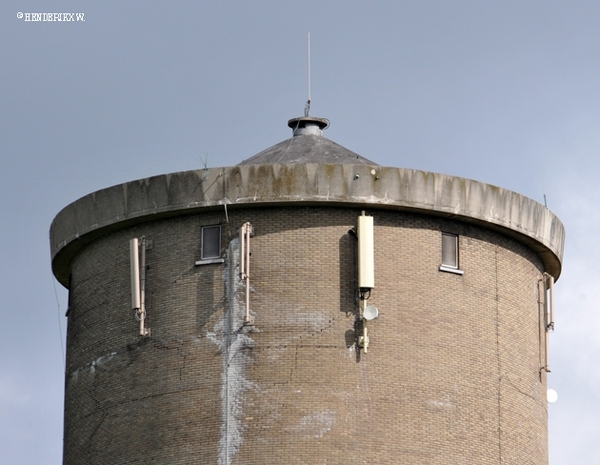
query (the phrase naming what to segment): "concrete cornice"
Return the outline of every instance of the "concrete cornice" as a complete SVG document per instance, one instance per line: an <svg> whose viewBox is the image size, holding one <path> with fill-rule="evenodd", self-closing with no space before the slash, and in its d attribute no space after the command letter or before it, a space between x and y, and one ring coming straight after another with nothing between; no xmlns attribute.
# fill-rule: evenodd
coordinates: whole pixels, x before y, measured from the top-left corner
<svg viewBox="0 0 600 465"><path fill-rule="evenodd" d="M53 220L50 230L51 255L54 275L63 285L67 286L71 260L77 251L100 235L142 222L218 208L252 207L294 205L325 205L359 208L402 210L448 217L500 231L526 244L540 256L547 272L559 278L564 247L565 231L561 222L552 212L535 201L509 190L467 179L435 173L389 167L339 164L271 164L267 165L244 165L174 173L133 181L101 190L83 197L64 208Z"/></svg>

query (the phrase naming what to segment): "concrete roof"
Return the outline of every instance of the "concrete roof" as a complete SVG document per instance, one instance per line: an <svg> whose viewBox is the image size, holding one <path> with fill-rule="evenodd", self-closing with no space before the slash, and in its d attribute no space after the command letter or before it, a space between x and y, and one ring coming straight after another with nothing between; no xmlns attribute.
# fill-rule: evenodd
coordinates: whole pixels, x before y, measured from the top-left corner
<svg viewBox="0 0 600 465"><path fill-rule="evenodd" d="M335 164L376 165L378 164L322 136L322 131L328 127L329 123L328 119L306 116L289 120L288 125L293 131L293 137L264 150L252 157L243 161L238 165L261 164L293 164L297 163L306 164L314 163L319 164Z"/></svg>
<svg viewBox="0 0 600 465"><path fill-rule="evenodd" d="M385 209L415 212L446 217L479 225L513 237L530 247L541 257L547 272L558 278L561 271L565 234L563 223L549 210L535 201L509 190L467 179L421 171L361 164L289 163L265 164L248 164L231 167L189 171L151 177L107 188L88 195L67 206L55 217L50 230L50 237L53 272L61 283L67 287L71 258L84 246L103 234L136 224L179 215L217 209L293 205L343 206L370 210Z"/></svg>
<svg viewBox="0 0 600 465"><path fill-rule="evenodd" d="M299 163L304 164L348 164L377 165L376 163L363 157L356 153L322 136L316 135L297 135L281 142L241 162L239 165L262 164L295 164Z"/></svg>

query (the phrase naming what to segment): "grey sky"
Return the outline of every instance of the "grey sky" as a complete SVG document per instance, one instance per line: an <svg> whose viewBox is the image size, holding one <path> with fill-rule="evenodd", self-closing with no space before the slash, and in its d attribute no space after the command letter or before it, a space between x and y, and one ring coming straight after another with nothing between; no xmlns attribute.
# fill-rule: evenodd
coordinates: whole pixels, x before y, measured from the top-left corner
<svg viewBox="0 0 600 465"><path fill-rule="evenodd" d="M0 460L8 464L61 464L62 451L63 362L66 292L57 282L55 296L49 258L48 229L56 212L87 193L119 183L162 173L201 168L206 156L210 167L233 165L292 135L286 120L302 115L307 96L306 35L312 33L312 114L332 120L324 136L382 165L421 169L471 178L508 188L546 204L564 223L568 234L563 273L557 284L556 332L552 335L549 386L558 391L559 401L549 406L551 465L600 464L600 371L595 366L600 357L600 271L600 212L600 1L540 1L280 1L4 1L0 5L0 197L1 227L0 338ZM19 12L81 12L85 21L35 22L16 17Z"/></svg>

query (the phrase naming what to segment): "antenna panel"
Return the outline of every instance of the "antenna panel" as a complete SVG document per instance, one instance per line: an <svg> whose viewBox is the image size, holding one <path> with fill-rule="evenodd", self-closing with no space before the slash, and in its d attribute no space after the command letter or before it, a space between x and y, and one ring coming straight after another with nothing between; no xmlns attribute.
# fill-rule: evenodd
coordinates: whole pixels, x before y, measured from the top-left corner
<svg viewBox="0 0 600 465"><path fill-rule="evenodd" d="M130 252L131 274L131 289L132 305L132 309L141 309L140 277L139 252L139 242L137 238L135 238L130 240Z"/></svg>
<svg viewBox="0 0 600 465"><path fill-rule="evenodd" d="M374 245L373 222L373 216L358 216L358 225L357 229L358 243L358 287L361 289L370 289L374 288Z"/></svg>

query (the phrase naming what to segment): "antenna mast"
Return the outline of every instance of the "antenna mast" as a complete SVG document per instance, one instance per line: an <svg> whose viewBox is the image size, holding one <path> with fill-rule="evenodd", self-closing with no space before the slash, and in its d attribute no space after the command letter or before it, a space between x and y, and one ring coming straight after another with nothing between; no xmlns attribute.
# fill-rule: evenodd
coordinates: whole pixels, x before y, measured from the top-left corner
<svg viewBox="0 0 600 465"><path fill-rule="evenodd" d="M305 110L305 117L309 116L311 100L311 67L310 46L310 33L308 33L308 45L307 43L308 49L308 99L306 103Z"/></svg>

